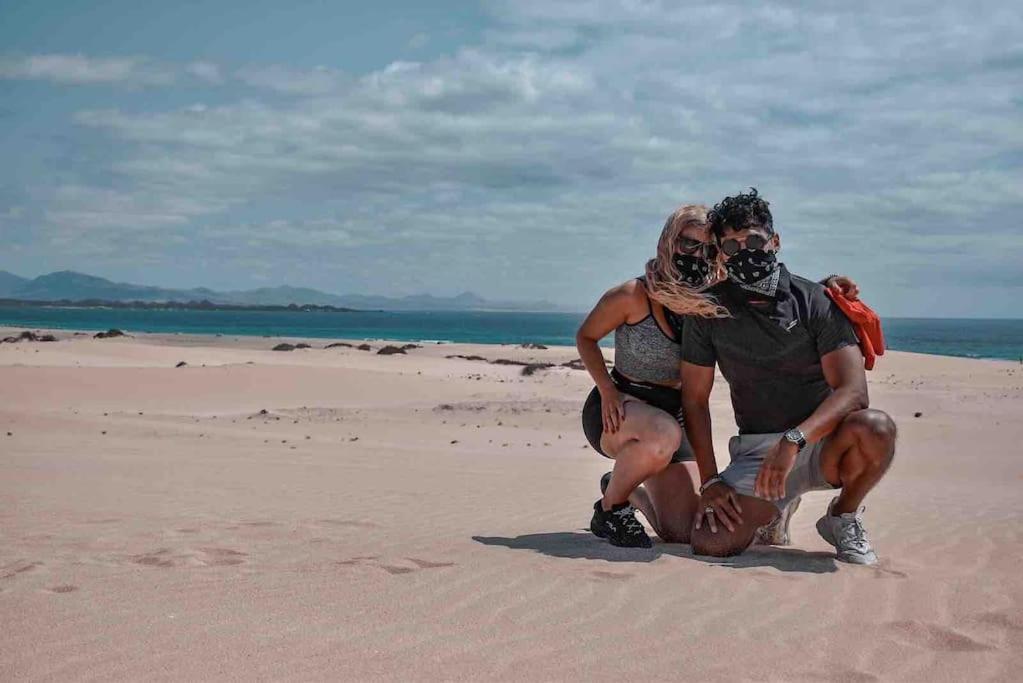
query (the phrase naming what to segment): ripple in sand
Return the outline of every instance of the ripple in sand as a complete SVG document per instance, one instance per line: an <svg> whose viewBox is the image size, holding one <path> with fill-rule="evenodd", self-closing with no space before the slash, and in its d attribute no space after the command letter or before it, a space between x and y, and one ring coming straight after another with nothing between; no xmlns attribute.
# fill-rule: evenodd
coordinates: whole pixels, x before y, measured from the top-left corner
<svg viewBox="0 0 1023 683"><path fill-rule="evenodd" d="M363 556L338 561L334 564L341 566L355 566L370 567L383 570L392 575L405 575L425 570L445 568L455 566L455 562L434 561L408 557L404 559L416 566L408 566L387 562L381 562L379 556Z"/></svg>
<svg viewBox="0 0 1023 683"><path fill-rule="evenodd" d="M936 652L966 652L989 651L995 648L949 628L936 624L909 620L903 621L890 622L885 626L895 633L896 637L914 645Z"/></svg>
<svg viewBox="0 0 1023 683"><path fill-rule="evenodd" d="M12 578L20 574L31 571L44 564L40 561L33 561L31 562L22 560L7 565L2 568L3 573L0 575L0 579L7 579Z"/></svg>

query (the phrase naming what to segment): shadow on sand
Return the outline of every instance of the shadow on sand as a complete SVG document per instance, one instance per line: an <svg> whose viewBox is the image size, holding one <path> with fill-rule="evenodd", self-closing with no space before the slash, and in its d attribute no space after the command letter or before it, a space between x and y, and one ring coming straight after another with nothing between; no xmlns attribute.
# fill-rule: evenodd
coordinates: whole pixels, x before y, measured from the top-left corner
<svg viewBox="0 0 1023 683"><path fill-rule="evenodd" d="M663 543L657 540L651 549L628 549L616 547L586 532L555 532L520 535L515 537L497 537L473 536L473 540L484 545L505 547L516 550L526 550L557 558L596 559L619 563L649 563L665 554L707 564L737 569L772 567L780 571L818 574L835 572L838 568L833 554L825 552L811 552L795 548L755 547L736 557L720 558L694 555L688 545Z"/></svg>

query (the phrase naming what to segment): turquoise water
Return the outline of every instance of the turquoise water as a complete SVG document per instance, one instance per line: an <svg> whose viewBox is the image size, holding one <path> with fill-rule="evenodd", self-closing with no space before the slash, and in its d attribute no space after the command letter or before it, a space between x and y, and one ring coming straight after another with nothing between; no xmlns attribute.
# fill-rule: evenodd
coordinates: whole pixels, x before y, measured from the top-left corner
<svg viewBox="0 0 1023 683"><path fill-rule="evenodd" d="M114 328L138 332L308 337L312 338L387 339L410 341L436 341L515 344L529 342L553 345L573 345L575 332L584 315L574 313L464 312L362 312L358 313L257 311L203 311L46 308L42 307L0 308L0 324L13 327L100 330ZM1023 357L1023 320L886 318L884 328L890 349L942 355L1016 360ZM610 346L610 336L602 344Z"/></svg>

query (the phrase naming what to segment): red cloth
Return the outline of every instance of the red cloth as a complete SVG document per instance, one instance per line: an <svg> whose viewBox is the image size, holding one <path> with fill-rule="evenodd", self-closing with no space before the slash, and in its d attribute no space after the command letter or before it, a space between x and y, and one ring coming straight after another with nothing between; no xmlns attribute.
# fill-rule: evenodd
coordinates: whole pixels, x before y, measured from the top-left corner
<svg viewBox="0 0 1023 683"><path fill-rule="evenodd" d="M883 355L885 350L885 344L883 332L879 316L863 302L850 300L843 295L825 287L826 293L853 324L865 362L865 370L872 370L877 356Z"/></svg>

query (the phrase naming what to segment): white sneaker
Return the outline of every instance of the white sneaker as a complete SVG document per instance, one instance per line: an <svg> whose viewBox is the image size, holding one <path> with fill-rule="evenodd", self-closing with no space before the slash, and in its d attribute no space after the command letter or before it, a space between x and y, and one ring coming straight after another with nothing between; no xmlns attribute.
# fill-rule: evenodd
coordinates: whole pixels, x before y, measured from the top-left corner
<svg viewBox="0 0 1023 683"><path fill-rule="evenodd" d="M758 529L755 533L752 545L788 546L791 542L789 528L792 517L800 505L801 498L796 498L785 508L773 522Z"/></svg>
<svg viewBox="0 0 1023 683"><path fill-rule="evenodd" d="M831 512L837 497L829 504L827 514L818 520L816 527L822 538L837 549L837 559L844 562L863 565L872 565L877 563L877 558L870 544L865 530L862 523L862 518L865 508L861 507L854 513L847 513L835 516Z"/></svg>

